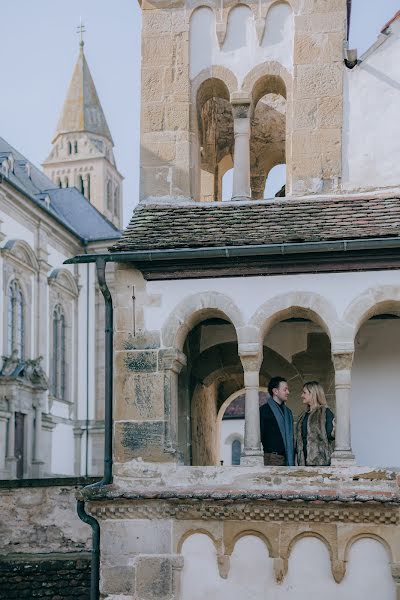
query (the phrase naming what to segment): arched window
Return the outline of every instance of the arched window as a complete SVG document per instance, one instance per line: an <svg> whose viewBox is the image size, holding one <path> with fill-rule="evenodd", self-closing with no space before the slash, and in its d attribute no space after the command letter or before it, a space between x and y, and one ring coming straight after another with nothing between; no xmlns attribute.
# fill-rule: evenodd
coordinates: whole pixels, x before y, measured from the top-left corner
<svg viewBox="0 0 400 600"><path fill-rule="evenodd" d="M52 395L60 399L65 399L66 362L65 319L63 310L61 305L57 304L54 309L53 314L52 331L53 329L53 348L52 359L51 382Z"/></svg>
<svg viewBox="0 0 400 600"><path fill-rule="evenodd" d="M115 216L119 216L119 186L116 186L114 192L114 214Z"/></svg>
<svg viewBox="0 0 400 600"><path fill-rule="evenodd" d="M11 355L16 350L20 359L24 358L25 313L25 306L24 299L19 282L17 280L13 280L9 285L8 296L8 345L7 343L8 354Z"/></svg>
<svg viewBox="0 0 400 600"><path fill-rule="evenodd" d="M78 143L76 140L74 143L74 152L75 154L78 153Z"/></svg>
<svg viewBox="0 0 400 600"><path fill-rule="evenodd" d="M87 199L90 200L91 194L91 187L90 174L87 174Z"/></svg>
<svg viewBox="0 0 400 600"><path fill-rule="evenodd" d="M80 175L79 174L78 181L78 188L82 195L84 195L84 190L83 177Z"/></svg>
<svg viewBox="0 0 400 600"><path fill-rule="evenodd" d="M240 440L236 439L232 442L232 457L231 464L234 465L240 465L241 453L241 444Z"/></svg>
<svg viewBox="0 0 400 600"><path fill-rule="evenodd" d="M72 146L71 142L68 142L67 148L68 150L68 154L71 155L72 153Z"/></svg>
<svg viewBox="0 0 400 600"><path fill-rule="evenodd" d="M112 184L111 180L108 180L107 183L106 197L107 199L107 209L111 211L112 211Z"/></svg>

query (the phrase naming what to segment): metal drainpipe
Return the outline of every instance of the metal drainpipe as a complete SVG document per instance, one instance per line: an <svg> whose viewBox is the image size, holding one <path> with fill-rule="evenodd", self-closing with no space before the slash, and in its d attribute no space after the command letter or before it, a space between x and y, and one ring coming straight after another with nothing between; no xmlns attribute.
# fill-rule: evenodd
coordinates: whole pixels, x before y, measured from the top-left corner
<svg viewBox="0 0 400 600"><path fill-rule="evenodd" d="M112 429L113 425L112 421L113 401L113 307L111 294L106 282L105 272L106 270L106 262L103 257L96 259L96 267L99 286L104 298L105 304L105 419L104 470L103 479L99 482L87 487L101 487L112 483ZM84 500L77 500L77 512L80 519L91 526L92 530L91 584L90 591L90 600L99 600L100 562L100 527L98 521L85 511L85 504Z"/></svg>

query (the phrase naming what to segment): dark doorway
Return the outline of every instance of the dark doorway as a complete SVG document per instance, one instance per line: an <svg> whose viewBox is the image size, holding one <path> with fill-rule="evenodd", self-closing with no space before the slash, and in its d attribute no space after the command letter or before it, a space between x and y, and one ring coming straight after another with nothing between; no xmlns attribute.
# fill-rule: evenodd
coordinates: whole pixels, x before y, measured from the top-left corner
<svg viewBox="0 0 400 600"><path fill-rule="evenodd" d="M24 466L24 433L25 415L21 413L15 413L15 447L16 469L16 476L19 480L23 478Z"/></svg>

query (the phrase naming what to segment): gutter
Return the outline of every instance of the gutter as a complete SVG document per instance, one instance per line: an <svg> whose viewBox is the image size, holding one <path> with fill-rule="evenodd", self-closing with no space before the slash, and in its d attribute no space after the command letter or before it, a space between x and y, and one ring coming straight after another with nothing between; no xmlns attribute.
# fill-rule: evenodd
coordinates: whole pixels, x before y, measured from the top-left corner
<svg viewBox="0 0 400 600"><path fill-rule="evenodd" d="M105 424L104 465L103 480L86 487L98 489L113 483L112 468L113 400L113 308L112 297L106 281L106 262L102 257L97 257L96 262L96 266L98 282L105 301ZM100 527L98 521L85 511L85 500L79 499L77 502L77 512L79 517L84 523L89 524L92 528L92 548L91 577L90 600L99 600L100 562ZM88 263L94 261L85 261Z"/></svg>
<svg viewBox="0 0 400 600"><path fill-rule="evenodd" d="M183 248L152 250L120 251L97 254L78 255L73 258L66 260L64 264L79 264L96 262L100 259L105 262L130 263L138 262L142 263L160 261L197 259L254 257L259 256L282 256L303 254L339 252L347 252L365 250L400 249L400 237L388 237L384 238L368 238L314 242L235 246L225 246L194 248Z"/></svg>

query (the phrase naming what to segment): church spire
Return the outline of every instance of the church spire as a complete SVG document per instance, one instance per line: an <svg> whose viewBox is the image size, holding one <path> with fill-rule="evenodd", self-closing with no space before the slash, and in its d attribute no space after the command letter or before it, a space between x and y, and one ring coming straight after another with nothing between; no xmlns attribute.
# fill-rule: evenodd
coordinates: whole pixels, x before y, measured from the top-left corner
<svg viewBox="0 0 400 600"><path fill-rule="evenodd" d="M53 141L53 144L60 134L79 132L87 132L107 138L112 144L113 142L109 128L102 108L97 93L86 59L84 52L83 32L85 31L82 21L78 29L78 33L80 33L80 50L77 62L75 67Z"/></svg>

